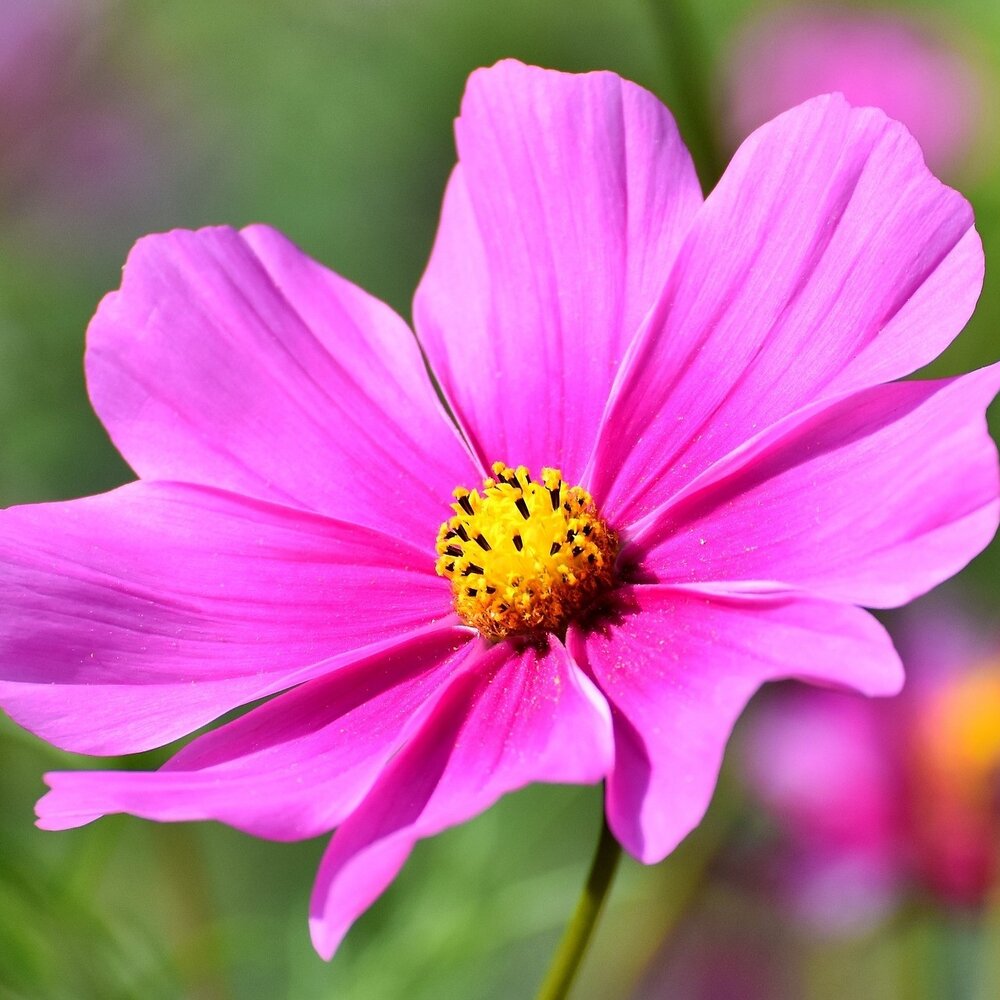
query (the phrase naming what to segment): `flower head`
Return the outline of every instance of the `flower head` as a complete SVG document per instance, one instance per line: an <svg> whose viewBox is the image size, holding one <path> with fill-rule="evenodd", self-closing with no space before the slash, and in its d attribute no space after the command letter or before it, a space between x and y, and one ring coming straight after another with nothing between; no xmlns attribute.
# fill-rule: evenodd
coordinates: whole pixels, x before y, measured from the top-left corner
<svg viewBox="0 0 1000 1000"><path fill-rule="evenodd" d="M967 202L930 176L910 135L880 113L826 97L793 110L752 135L706 200L669 112L650 94L608 72L569 76L507 61L471 76L456 129L460 157L446 191L439 232L413 307L417 341L397 315L263 226L171 233L141 240L88 330L87 371L93 405L140 479L106 495L1 513L0 703L17 720L62 748L113 755L165 744L259 698L271 699L189 743L158 772L53 773L38 812L43 828L69 828L116 810L160 820L214 818L261 836L290 840L336 829L313 892L313 939L324 956L395 876L416 840L471 817L526 782L607 782L607 815L618 840L644 862L662 859L703 816L733 722L760 683L788 675L888 695L901 685L901 667L886 633L859 605L898 605L955 572L990 540L998 520L996 455L982 416L1000 381L996 367L942 382L892 382L938 355L970 316L982 279L982 255ZM447 406L427 377L422 347Z"/></svg>
<svg viewBox="0 0 1000 1000"><path fill-rule="evenodd" d="M803 6L779 9L751 24L732 53L728 103L731 130L737 140L784 110L822 93L842 92L852 104L877 106L907 126L919 142L931 167L943 171L962 163L973 141L982 90L971 64L929 25L913 21L900 13L874 12L834 6Z"/></svg>
<svg viewBox="0 0 1000 1000"><path fill-rule="evenodd" d="M564 632L567 626L593 608L614 584L614 565L619 546L617 536L599 516L589 493L579 487L567 487L558 469L544 468L537 483L524 466L514 470L499 462L493 464L494 478L485 479L483 495L460 488L455 491L454 515L439 528L437 573L451 580L456 610L465 623L474 627L488 640L499 640L512 636Z"/></svg>

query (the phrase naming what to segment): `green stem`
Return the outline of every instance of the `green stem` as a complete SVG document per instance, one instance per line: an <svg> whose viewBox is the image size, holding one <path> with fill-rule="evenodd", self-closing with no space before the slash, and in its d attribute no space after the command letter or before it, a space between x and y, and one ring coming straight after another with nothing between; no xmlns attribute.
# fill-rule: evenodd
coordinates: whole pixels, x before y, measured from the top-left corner
<svg viewBox="0 0 1000 1000"><path fill-rule="evenodd" d="M568 994L586 951L602 907L614 877L621 854L620 846L609 829L606 819L602 816L602 827L589 874L574 913L567 927L535 1000L565 1000Z"/></svg>
<svg viewBox="0 0 1000 1000"><path fill-rule="evenodd" d="M989 895L983 917L983 929L979 959L978 963L981 971L982 986L981 995L987 997L1000 995L1000 885L995 884Z"/></svg>
<svg viewBox="0 0 1000 1000"><path fill-rule="evenodd" d="M981 922L975 913L952 910L939 910L936 915L934 930L937 948L934 954L940 983L935 995L951 997L955 1000L975 1000L979 993L977 978L980 968L978 960L982 945L983 930Z"/></svg>

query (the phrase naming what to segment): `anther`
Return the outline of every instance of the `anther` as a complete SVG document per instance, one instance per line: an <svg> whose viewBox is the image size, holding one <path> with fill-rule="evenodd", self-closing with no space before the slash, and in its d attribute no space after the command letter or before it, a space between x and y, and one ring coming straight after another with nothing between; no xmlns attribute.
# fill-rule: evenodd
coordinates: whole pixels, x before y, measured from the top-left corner
<svg viewBox="0 0 1000 1000"><path fill-rule="evenodd" d="M500 462L492 466L493 477L485 480L479 492L460 487L454 491L453 515L440 527L436 571L451 580L456 610L465 622L477 628L488 640L497 641L510 635L549 632L561 633L569 621L586 612L614 582L614 567L618 549L618 537L599 516L589 494L580 487L566 485L557 469L544 468L537 483L523 465L514 469Z"/></svg>

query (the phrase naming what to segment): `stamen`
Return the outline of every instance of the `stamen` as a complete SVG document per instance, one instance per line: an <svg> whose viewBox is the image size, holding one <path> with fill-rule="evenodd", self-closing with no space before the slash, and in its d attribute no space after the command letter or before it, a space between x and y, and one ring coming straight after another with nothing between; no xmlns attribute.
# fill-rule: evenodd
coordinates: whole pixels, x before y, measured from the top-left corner
<svg viewBox="0 0 1000 1000"><path fill-rule="evenodd" d="M495 478L485 479L482 491L455 489L454 515L441 526L437 543L437 573L451 579L456 610L467 623L474 626L488 639L496 641L515 634L562 632L570 621L586 612L614 582L614 564L618 549L618 537L599 516L590 495L580 487L566 486L558 469L544 468L537 484L525 466L513 468L496 462L492 469ZM468 549L474 541L475 562Z"/></svg>

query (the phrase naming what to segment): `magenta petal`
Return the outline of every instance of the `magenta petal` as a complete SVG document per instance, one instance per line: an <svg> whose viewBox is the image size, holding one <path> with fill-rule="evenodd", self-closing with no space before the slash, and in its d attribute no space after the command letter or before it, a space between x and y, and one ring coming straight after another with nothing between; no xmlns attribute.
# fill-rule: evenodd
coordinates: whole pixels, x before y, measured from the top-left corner
<svg viewBox="0 0 1000 1000"><path fill-rule="evenodd" d="M702 198L697 178L669 111L649 92L610 73L565 74L507 61L471 75L456 128L459 162L448 186L435 247L413 306L418 333L451 404L484 462L559 466L574 483L580 481L615 373L629 344L665 282L673 260Z"/></svg>
<svg viewBox="0 0 1000 1000"><path fill-rule="evenodd" d="M451 618L449 587L434 574L432 554L375 531L203 487L138 482L97 497L0 511L0 602L0 705L19 723L61 747L83 753L122 754L164 744L238 706L307 678Z"/></svg>
<svg viewBox="0 0 1000 1000"><path fill-rule="evenodd" d="M105 297L88 331L87 372L92 402L120 451L143 478L193 481L297 506L401 535L419 544L432 543L453 487L480 477L435 397L413 334L390 308L316 263L273 230L258 225L240 233L228 228L173 232L140 240L128 258L121 289Z"/></svg>
<svg viewBox="0 0 1000 1000"><path fill-rule="evenodd" d="M727 740L747 701L764 681L792 677L850 687L868 694L894 694L902 684L902 666L884 629L864 610L796 595L715 596L681 588L642 586L624 590L620 621L607 629L586 634L571 629L568 643L576 660L591 673L612 706L615 736L615 765L608 782L607 809L609 822L617 838L636 857L646 862L660 861L701 819L713 793Z"/></svg>
<svg viewBox="0 0 1000 1000"><path fill-rule="evenodd" d="M546 653L529 646L518 654L505 644L485 650L479 662L451 685L428 716L414 739L395 757L362 805L337 831L322 862L313 894L311 921L314 945L322 956L329 958L355 919L382 893L405 861L416 840L465 821L492 805L501 795L534 781L578 783L596 782L608 772L612 757L611 723L606 702L573 663L563 647L553 640Z"/></svg>
<svg viewBox="0 0 1000 1000"><path fill-rule="evenodd" d="M819 397L880 383L911 373L938 355L970 317L982 284L983 256L968 202L928 173L918 147L904 128L873 109L852 109L838 96L817 98L777 118L747 139L698 215L661 298L616 390L593 464L592 491L606 513L620 523L634 521L670 498L684 483L763 428Z"/></svg>
<svg viewBox="0 0 1000 1000"><path fill-rule="evenodd" d="M679 500L652 516L633 538L634 553L643 560L648 575L661 582L745 582L803 589L830 598L879 608L903 604L954 574L987 545L996 531L1000 509L996 447L989 436L983 413L1000 386L1000 364L950 380L896 383L852 393L831 404L817 404L775 426L697 479Z"/></svg>
<svg viewBox="0 0 1000 1000"><path fill-rule="evenodd" d="M155 773L131 771L56 772L45 777L52 790L38 802L39 825L47 830L75 827L108 813L125 812L159 821L217 819L257 836L286 841L328 833L354 809L404 738L422 706L469 655L469 630L453 628L405 641L387 653L379 653L278 696L239 719L195 739Z"/></svg>

